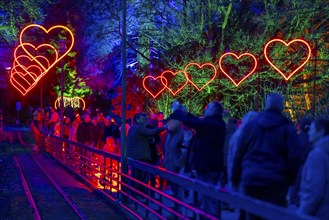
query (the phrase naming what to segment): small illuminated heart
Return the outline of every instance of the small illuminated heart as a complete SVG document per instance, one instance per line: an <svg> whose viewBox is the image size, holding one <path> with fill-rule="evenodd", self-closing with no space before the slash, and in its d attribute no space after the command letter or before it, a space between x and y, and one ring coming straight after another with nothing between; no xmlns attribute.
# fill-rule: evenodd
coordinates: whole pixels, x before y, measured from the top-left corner
<svg viewBox="0 0 329 220"><path fill-rule="evenodd" d="M184 71L187 74L188 80L198 91L200 91L206 86L212 82L216 77L217 73L216 68L213 64L209 63L205 63L201 65L197 63L193 62L185 66Z"/></svg>
<svg viewBox="0 0 329 220"><path fill-rule="evenodd" d="M150 76L146 76L143 80L143 86L146 91L154 98L155 98L161 94L167 87L167 82L166 78L165 78L161 76L156 77Z"/></svg>
<svg viewBox="0 0 329 220"><path fill-rule="evenodd" d="M162 77L160 78L162 83L174 96L185 87L188 83L188 78L186 73L182 71L172 72L174 71L166 70L168 71L164 71L161 75ZM168 82L168 86L167 84Z"/></svg>
<svg viewBox="0 0 329 220"><path fill-rule="evenodd" d="M233 53L229 52L222 55L219 60L219 66L221 70L228 79L233 82L233 84L237 87L251 75L253 74L257 67L257 60L255 56L253 54L249 53L244 53L239 56ZM233 57L233 58L238 60L242 60L242 58L245 58L252 61L253 65L252 63L251 67L248 67L249 71L246 71L246 73L242 74L242 78L241 75L238 80L233 80L237 78L236 77L232 77L230 76L236 73L231 73L231 75L227 69L228 68L224 68L225 64L224 66L225 60L229 57ZM240 64L237 64L237 69L239 70L242 68L239 68Z"/></svg>
<svg viewBox="0 0 329 220"><path fill-rule="evenodd" d="M293 40L288 43L280 39L273 39L266 44L264 50L264 54L267 61L273 68L281 74L286 81L287 81L293 76L302 68L306 65L309 60L311 56L311 48L307 41L301 39L297 39ZM306 55L304 51L304 54L307 56L303 58L302 57L302 62L298 64L294 64L290 71L284 71L282 70L282 66L278 66L273 62L274 58L269 56L269 48L275 44L282 44L285 46L285 50L290 53L296 53L300 52L301 47L304 47L306 50ZM293 62L293 64L295 60L286 60L290 63ZM301 58L297 56L296 61L299 61ZM275 56L275 54L272 54L272 56Z"/></svg>
<svg viewBox="0 0 329 220"><path fill-rule="evenodd" d="M42 71L40 67L35 65L29 66L30 67L26 67L19 65L15 65L17 66L13 66L12 71L11 69L10 81L13 86L24 96L25 95L36 85L39 80L38 81L38 76L41 75Z"/></svg>

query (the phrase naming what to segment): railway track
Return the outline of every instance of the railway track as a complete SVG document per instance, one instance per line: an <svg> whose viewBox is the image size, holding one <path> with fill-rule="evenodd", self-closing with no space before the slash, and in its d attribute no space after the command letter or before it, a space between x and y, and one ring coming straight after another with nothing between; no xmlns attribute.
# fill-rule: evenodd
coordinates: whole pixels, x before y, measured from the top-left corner
<svg viewBox="0 0 329 220"><path fill-rule="evenodd" d="M1 166L3 169L7 165L8 179L5 184L15 185L14 189L7 188L12 191L10 194L15 196L8 199L11 204L11 209L7 219L33 219L37 220L42 219L84 219L128 219L127 215L103 198L102 198L90 188L78 181L75 177L71 175L53 159L44 152L40 151L31 151L34 145L24 141L24 132L10 132L11 139L6 145L1 143L0 146L6 149L0 154ZM4 186L0 187L0 195L6 195ZM14 178L9 176L19 176L19 178ZM26 210L24 215L22 210Z"/></svg>

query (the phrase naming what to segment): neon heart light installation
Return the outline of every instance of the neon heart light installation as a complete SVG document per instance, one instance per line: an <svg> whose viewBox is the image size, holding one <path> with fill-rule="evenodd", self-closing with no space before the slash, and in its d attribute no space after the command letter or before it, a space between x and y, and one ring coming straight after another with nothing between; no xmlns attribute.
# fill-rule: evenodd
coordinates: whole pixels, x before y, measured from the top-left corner
<svg viewBox="0 0 329 220"><path fill-rule="evenodd" d="M146 76L143 80L143 86L146 91L154 98L155 98L163 92L167 87L167 79L161 76L156 77L150 76ZM159 85L155 85L151 88L146 88L151 86L146 84L147 79L150 83L154 83L154 82L158 84ZM158 90L154 92L152 91L156 89L158 89ZM159 81L159 83L156 82ZM164 81L165 83L165 84L163 83Z"/></svg>
<svg viewBox="0 0 329 220"><path fill-rule="evenodd" d="M33 28L38 28L40 29L47 34L48 34L53 31L57 30L64 31L68 32L71 39L67 39L69 43L70 42L71 43L64 53L58 58L56 60L49 68L50 68L53 66L65 56L70 52L73 47L74 43L74 37L72 31L68 28L64 26L58 25L54 26L47 30L42 26L34 24L30 24L32 25L29 25L22 30L20 34L20 44L21 44L23 49L26 53L28 55L38 63L41 65L42 65L28 50L25 46L23 39L24 36L26 31Z"/></svg>
<svg viewBox="0 0 329 220"><path fill-rule="evenodd" d="M201 65L197 63L193 62L186 65L183 71L174 72L169 70L162 72L161 76L156 77L150 76L146 76L143 80L143 86L145 90L155 98L161 94L167 88L171 94L175 96L180 91L190 82L199 92L208 85L216 78L217 72L216 68L213 64L209 63L205 63ZM280 39L273 39L266 44L264 50L264 54L267 61L273 68L281 74L286 81L290 79L294 75L302 68L304 67L309 60L311 56L311 48L309 44L305 40L297 39L291 41L287 43ZM219 62L219 68L230 81L237 87L256 71L258 63L256 58L253 54L249 53L243 53L239 56L234 53L225 53L220 57ZM307 50L307 55L305 59L300 65L295 68L292 68L290 73L288 76L273 63L268 56L270 44L278 43L282 44L286 47L293 47L290 45L295 44L304 46ZM253 65L250 71L246 71L246 73L240 80L235 80L224 68L224 59L229 56L233 56L232 57L238 60L249 57L253 60ZM193 79L192 72L191 68L195 68L197 72L198 71L206 71L207 68L209 68L213 74L211 73L208 81L196 83ZM183 74L188 79L174 90L170 84L173 82L175 83L175 76ZM146 80L161 81L162 85L158 84L158 88L148 89L145 83ZM196 84L203 84L200 86Z"/></svg>
<svg viewBox="0 0 329 220"><path fill-rule="evenodd" d="M264 54L267 61L273 68L281 74L286 81L287 81L299 70L306 65L306 64L309 60L311 56L311 48L308 43L304 40L300 39L296 39L291 41L288 43L280 39L273 39L266 44L264 50ZM304 61L287 76L272 62L268 56L268 51L269 45L273 44L274 43L279 43L283 44L287 47L295 43L306 46L308 52L307 57Z"/></svg>
<svg viewBox="0 0 329 220"><path fill-rule="evenodd" d="M197 63L193 62L185 66L184 71L189 77L189 73L188 69L191 68L195 67L199 70L203 69L204 68L210 68L214 73L212 77L205 83L200 87L195 84L190 77L187 78L190 83L199 91L200 91L206 86L212 82L216 77L217 73L216 68L213 64L209 63L205 63L201 65Z"/></svg>
<svg viewBox="0 0 329 220"><path fill-rule="evenodd" d="M47 72L70 52L73 47L74 43L74 38L73 34L71 30L64 26L58 25L54 26L47 30L43 26L32 24L27 26L21 31L20 36L20 44L16 48L14 54L14 60L13 67L11 71L10 81L13 86L24 96L32 89L33 89L38 82ZM30 30L35 30L33 29L41 30L48 38L48 34L53 33L58 35L61 31L67 33L68 39L67 39L70 44L63 54L59 54L59 51L52 45L48 43L44 43L36 45L29 42L24 42L23 38L26 39L27 34L26 33ZM41 55L39 55L50 51L52 55L51 58Z"/></svg>
<svg viewBox="0 0 329 220"><path fill-rule="evenodd" d="M41 68L37 66L32 65L26 68L20 68L20 66L14 66L11 71L10 81L13 86L22 94L24 95L34 87L34 85L33 85L37 80L37 76L42 74L42 72Z"/></svg>
<svg viewBox="0 0 329 220"><path fill-rule="evenodd" d="M162 83L174 96L180 91L187 85L189 81L188 82L188 77L186 73L182 71L175 72L168 70L166 71L165 71L161 74L161 78L160 78ZM180 75L183 74L185 82L181 83L179 82L175 82L176 77ZM176 87L176 90L170 88L170 85L167 85L167 83L170 84L182 84L180 87L179 85L177 89Z"/></svg>
<svg viewBox="0 0 329 220"><path fill-rule="evenodd" d="M58 61L58 53L57 49L53 46L49 44L42 44L36 47L32 44L28 43L23 43L16 47L14 54L14 61L19 65L27 65L30 63L35 63L35 65L37 65L41 68L42 68L45 73L54 65L54 63ZM49 59L45 56L43 55L39 55L40 52L42 54L47 52L48 51L52 51L53 55L52 55L51 59ZM30 62L25 62L20 60L20 56L21 58L22 56L27 57L29 57ZM25 49L29 51L29 53L28 55L26 52L25 54ZM30 56L29 54L33 54Z"/></svg>
<svg viewBox="0 0 329 220"><path fill-rule="evenodd" d="M37 55L33 57L36 59L33 59L27 55L24 54L24 50L22 50L22 44L16 47L14 54L14 61L13 66L11 70L11 74L10 81L15 88L23 95L30 91L37 83L41 77L45 74L50 64L49 60L45 56ZM58 57L56 49L52 45L48 45L44 44L36 48L33 45L25 43L25 46L33 48L33 50L37 50L41 48L49 48L55 51L55 60ZM40 65L34 61L36 60L43 65ZM22 56L18 54L23 53Z"/></svg>
<svg viewBox="0 0 329 220"><path fill-rule="evenodd" d="M257 67L257 60L256 58L253 54L249 53L244 53L239 56L238 56L234 53L229 52L222 55L219 60L219 67L224 74L229 80L233 82L233 84L237 87L251 75L253 74ZM242 79L237 82L226 72L222 66L223 61L224 57L229 57L227 56L232 56L236 59L239 60L243 57L250 57L253 59L254 63L254 64L251 71L248 72Z"/></svg>

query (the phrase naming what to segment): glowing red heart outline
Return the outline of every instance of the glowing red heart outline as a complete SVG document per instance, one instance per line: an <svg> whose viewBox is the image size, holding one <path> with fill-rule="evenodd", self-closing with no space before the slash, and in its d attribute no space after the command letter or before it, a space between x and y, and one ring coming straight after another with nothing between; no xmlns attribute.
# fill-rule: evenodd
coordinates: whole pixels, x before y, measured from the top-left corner
<svg viewBox="0 0 329 220"><path fill-rule="evenodd" d="M15 75L13 74L18 73L20 76L25 77L26 75L30 75L35 81L37 80L38 76L37 74L29 70L29 69L34 68L40 69L39 70L39 72L42 73L42 69L37 65L31 65L27 67L19 66L21 65L15 65L17 66L13 66L13 68L11 70L11 75ZM22 71L16 69L19 67L26 73L21 73Z"/></svg>
<svg viewBox="0 0 329 220"><path fill-rule="evenodd" d="M52 49L53 49L55 56L55 63L58 58L58 54L56 48L49 44L43 44L36 47L33 45L28 43L24 43L16 47L14 54L14 62L15 62L20 66L23 68L26 67L20 63L19 59L23 57L24 57L30 60L31 61L38 61L37 63L43 70L42 74L37 78L40 78L46 74L51 67L49 60L44 56L39 55L37 56L33 56L33 57L26 55L21 55L17 56L18 51L21 47L23 50L24 45L27 46L31 47L35 50L37 51L39 49L43 47L49 47ZM48 63L47 68L42 64L40 63L39 58L43 59Z"/></svg>
<svg viewBox="0 0 329 220"><path fill-rule="evenodd" d="M253 54L249 53L244 53L239 56L238 57L235 53L229 52L222 55L219 60L219 66L221 70L226 76L229 80L233 82L233 84L237 87L251 75L255 72L256 69L258 64L257 61L256 57ZM229 74L228 75L222 67L222 61L225 56L234 56L238 61L241 57L248 56L249 56L253 58L254 62L254 66L252 70L246 75L237 83L231 78Z"/></svg>
<svg viewBox="0 0 329 220"><path fill-rule="evenodd" d="M49 47L53 49L55 53L55 60L59 59L58 58L58 54L56 48L51 45L47 44L43 44L36 47L33 45L28 43L24 43L16 47L14 54L14 60L13 67L11 71L10 81L13 86L24 96L32 89L33 89L39 80L47 73L51 66L49 60L45 57L40 55L31 57L27 55L21 55L17 56L18 50L24 46L29 46L36 50L40 49L42 47ZM20 63L20 58L21 59L24 58L32 62L33 61L38 61L37 65L31 65L27 67L24 65ZM24 81L30 86L27 88L24 86L14 78L17 73L21 78ZM37 67L40 71L40 75L38 75L28 70L32 67ZM48 65L47 64L48 69L44 65L40 63L39 59L44 59ZM31 83L27 80L25 78L27 75L31 77L34 81L35 82ZM17 66L19 66L23 71L24 69L25 73L20 72L22 71L17 70Z"/></svg>
<svg viewBox="0 0 329 220"><path fill-rule="evenodd" d="M42 44L37 47L36 47L32 44L28 43L24 43L16 47L14 54L14 58L16 63L19 65L21 65L21 64L18 59L18 57L22 57L24 55L21 55L17 56L18 51L21 47L25 53L25 49L27 49L27 47L31 47L34 51L40 50L39 49L44 47L52 49L54 51L55 59L52 64L54 64L58 59L58 54L57 49L53 46L49 44ZM31 56L27 54L26 57L29 57L29 60L32 61L36 62L43 70L43 74L39 77L41 77L49 71L49 69L53 66L49 63L51 62L44 56L40 55L35 56L33 55ZM44 59L47 63L48 64L46 67L40 62L38 58Z"/></svg>
<svg viewBox="0 0 329 220"><path fill-rule="evenodd" d="M174 96L180 91L187 85L189 81L188 82L188 77L186 73L187 72L181 71L174 72L170 70L168 70L164 71L161 75L161 79L160 77L162 83ZM186 82L174 92L171 88L167 85L168 81L164 75L165 74L168 73L174 76L175 76L180 73L183 73L186 79ZM163 82L163 78L166 79L166 83Z"/></svg>
<svg viewBox="0 0 329 220"><path fill-rule="evenodd" d="M10 81L13 86L24 96L35 86L38 81L37 78L37 74L36 74L33 72L29 71L29 68L34 67L38 68L40 71L40 73L42 73L42 69L38 66L36 65L32 65L27 68L18 65L14 65L11 71ZM25 81L27 85L30 85L27 88L15 79L15 74L19 76L21 79L21 80ZM24 73L19 72L21 71L16 70L16 66L17 68L18 66L24 70L26 72ZM31 79L35 81L31 83L27 79L27 75L30 76Z"/></svg>
<svg viewBox="0 0 329 220"><path fill-rule="evenodd" d="M216 68L213 64L209 63L205 63L201 65L197 63L193 62L192 62L188 64L187 64L184 69L184 71L187 75L188 76L188 72L187 69L191 66L196 66L200 69L201 69L206 66L209 66L214 69L214 73L215 73L213 77L205 84L200 88L188 77L187 77L188 81L199 91L200 91L206 86L212 82L216 77L217 76L217 72Z"/></svg>
<svg viewBox="0 0 329 220"><path fill-rule="evenodd" d="M15 60L13 65L14 67L12 71L10 80L13 86L20 92L24 95L33 88L42 77L60 60L70 52L73 47L74 43L74 36L71 30L64 26L58 25L54 26L47 30L43 27L36 24L32 24L27 26L21 31L20 36L20 44L15 50ZM32 44L27 42L23 42L23 38L25 31L31 28L35 28L35 27L43 30L47 35L51 31L57 29L66 30L69 34L70 38L67 40L72 42L67 50L58 58L58 50L53 46L49 44L42 44L36 47ZM21 47L27 55L43 69L42 73L37 78L33 77L33 72L32 74L28 72L29 67L27 68L23 65L19 63L18 57L16 57L16 50ZM55 60L51 65L48 59L42 56L35 56L31 54L25 46L32 46L36 51L40 48L45 46L50 47L54 50L55 54ZM13 77L17 74L31 86L27 89L22 85ZM24 78L27 74L35 80L35 82L31 84ZM41 57L47 60L48 67L46 68L39 60ZM16 66L15 62L27 73L21 73L18 71L16 71ZM16 87L15 82L17 85Z"/></svg>
<svg viewBox="0 0 329 220"><path fill-rule="evenodd" d="M269 64L283 76L286 81L287 81L299 70L304 66L306 65L306 64L309 60L311 56L311 48L307 41L301 39L297 39L293 40L288 43L280 39L273 39L266 44L264 50L264 54L266 59ZM268 57L267 54L267 49L270 44L274 42L279 42L285 45L286 47L293 43L298 42L305 45L308 49L308 55L305 61L297 68L287 77L286 76L281 70L274 65Z"/></svg>
<svg viewBox="0 0 329 220"><path fill-rule="evenodd" d="M143 86L146 91L154 98L155 98L163 92L166 88L167 87L163 84L162 79L163 78L166 82L167 84L167 79L163 77L161 75L157 77L150 76L146 76L143 80ZM159 93L154 94L148 89L146 87L145 83L146 79L149 79L147 78L151 78L156 81L159 79L157 78L160 78L161 84L165 86L158 92Z"/></svg>
<svg viewBox="0 0 329 220"><path fill-rule="evenodd" d="M72 42L71 43L69 47L63 55L62 55L58 58L56 60L48 69L52 68L55 64L59 61L70 52L73 47L74 43L74 36L71 30L68 28L64 26L58 25L56 25L47 30L42 26L36 24L32 24L27 26L21 31L20 36L20 44L21 44L23 49L26 53L29 56L33 59L41 66L43 65L31 54L29 52L24 46L25 42L23 42L23 37L24 33L27 29L36 27L41 29L47 34L51 31L55 29L63 29L67 31L70 35L71 37L72 38L68 40ZM55 50L57 51L56 48Z"/></svg>

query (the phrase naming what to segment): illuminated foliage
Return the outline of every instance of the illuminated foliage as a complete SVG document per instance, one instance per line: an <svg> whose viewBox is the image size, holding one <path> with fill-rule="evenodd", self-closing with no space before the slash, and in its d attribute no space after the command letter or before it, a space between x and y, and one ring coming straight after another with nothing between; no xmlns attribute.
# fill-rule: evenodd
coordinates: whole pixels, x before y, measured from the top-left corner
<svg viewBox="0 0 329 220"><path fill-rule="evenodd" d="M199 114L203 111L203 107L211 100L220 99L224 104L225 108L230 109L234 116L239 118L248 111L254 109L262 110L264 101L268 93L275 91L283 94L287 100L286 109L288 115L295 120L306 114L310 111L319 112L325 108L328 101L328 77L326 72L328 68L328 42L328 34L326 30L328 26L327 20L329 15L329 3L325 1L283 1L270 0L266 1L234 1L230 3L219 1L173 1L166 7L160 4L154 4L154 10L163 12L157 15L151 14L147 17L158 26L156 30L151 29L142 35L149 36L152 41L152 47L157 49L160 53L164 68L160 66L160 70L153 76L158 76L165 69L176 71L181 70L187 63L197 61L201 63L206 62L216 63L221 55L227 52L233 52L239 54L246 52L251 52L256 55L260 62L255 74L251 75L244 83L237 87L224 77L219 77L216 82L209 84L209 89L197 94L193 88L182 89L177 97L167 94L158 97L151 102L158 110L169 113L168 106L176 98L183 102L191 112ZM272 38L280 38L287 41L301 37L311 43L317 57L313 57L311 61L288 82L282 80L282 76L269 65L266 61L263 54L264 46ZM300 54L288 58L286 53L278 50L273 52L277 62L284 64L289 68L297 61ZM149 66L145 65L139 69L139 73L148 75ZM151 4L152 1L144 1L143 4ZM149 110L153 110L153 106L149 106ZM315 63L314 59L320 60ZM156 20L162 18L161 22Z"/></svg>
<svg viewBox="0 0 329 220"><path fill-rule="evenodd" d="M0 3L0 39L4 40L9 44L11 44L17 40L18 34L21 29L29 23L41 23L45 18L46 14L44 9L54 2L54 0L24 0L16 1L6 0L2 0Z"/></svg>
<svg viewBox="0 0 329 220"><path fill-rule="evenodd" d="M75 60L76 52L71 52L68 54L69 60L65 63L64 68L64 77L65 81L64 86L64 96L67 97L73 98L74 97L80 97L82 98L92 94L92 90L87 86L86 81L89 79L82 78L77 75ZM61 77L60 76L62 69L61 67L57 67L57 69L56 73L58 76L58 85L54 85L54 89L58 97L59 97L61 93L60 82Z"/></svg>
<svg viewBox="0 0 329 220"><path fill-rule="evenodd" d="M169 1L147 0L128 0L127 17L127 36L129 76L127 76L130 93L141 98L143 105L135 108L153 112L161 111L168 115L172 101L178 98L192 113L201 114L210 101L220 99L224 104L225 108L230 109L234 117L239 118L251 109L262 110L264 101L268 93L275 91L282 93L286 99L286 112L294 120L306 114L321 114L326 107L328 101L329 37L328 32L329 2L322 0L311 1L289 0L261 0L245 1L235 0L231 1L223 0L173 0ZM87 75L93 81L92 90L97 90L109 99L116 99L120 97L121 64L122 20L121 1L86 1L73 1L76 7L70 7L79 12L74 14L79 35L79 44L76 69L80 76ZM185 66L192 62L201 63L214 63L218 72L218 77L199 92L195 86L188 84L175 95L167 89L155 99L142 89L142 78L148 75L157 77L167 70L175 72L183 71ZM283 80L281 75L269 65L263 54L265 43L274 38L279 38L287 42L293 39L301 38L311 43L312 51L312 58L301 71L287 81ZM237 54L249 52L255 55L258 61L257 70L237 87L220 72L218 62L221 55L230 52ZM294 63L300 54L288 54L274 48L272 52L277 63L285 68L298 64ZM184 77L167 76L168 86L174 91L184 81ZM237 64L242 72L249 69L248 62L227 60L227 68L235 69ZM200 85L210 80L197 71L192 71L193 77ZM0 2L0 18L4 23L13 20L3 14L1 10L7 6ZM9 35L16 32L10 25L6 25ZM65 68L66 76L70 77L69 71L66 63ZM97 77L103 80L99 90ZM9 6L11 14L15 15L13 7ZM73 89L65 89L66 93L72 93ZM4 29L0 29L1 37Z"/></svg>

